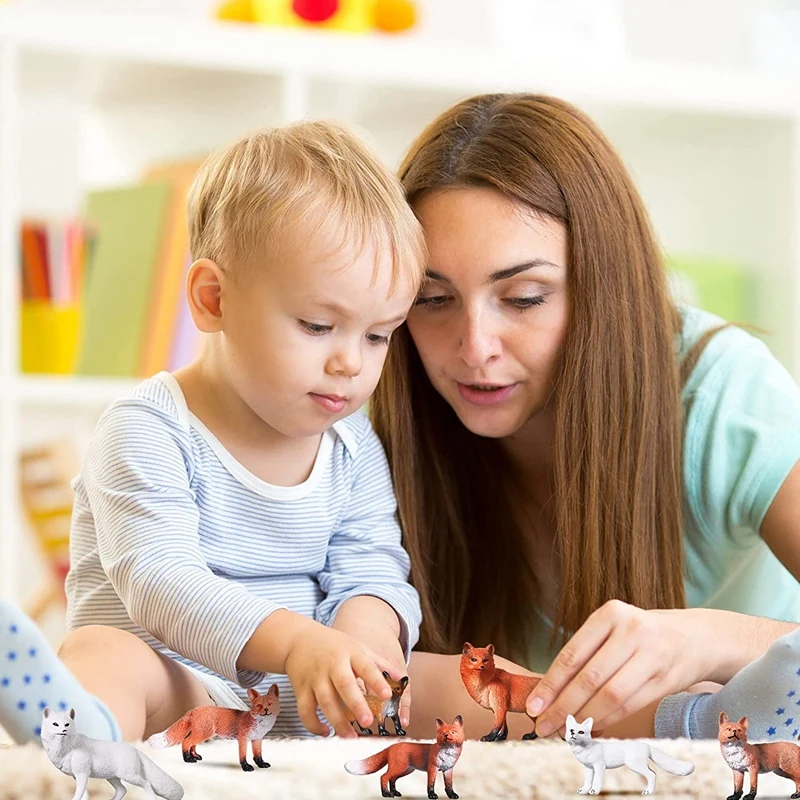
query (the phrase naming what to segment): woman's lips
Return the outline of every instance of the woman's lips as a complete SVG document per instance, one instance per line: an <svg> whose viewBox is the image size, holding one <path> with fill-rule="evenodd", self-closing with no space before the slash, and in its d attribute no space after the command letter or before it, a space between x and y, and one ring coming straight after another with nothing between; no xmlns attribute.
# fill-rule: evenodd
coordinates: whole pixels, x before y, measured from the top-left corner
<svg viewBox="0 0 800 800"><path fill-rule="evenodd" d="M327 411L331 413L339 413L344 409L347 403L347 398L335 395L323 395L314 393L310 393L311 398L319 405Z"/></svg>
<svg viewBox="0 0 800 800"><path fill-rule="evenodd" d="M467 384L456 381L459 394L466 401L474 405L486 406L500 403L507 399L513 391L517 384L512 384L500 386L489 384Z"/></svg>

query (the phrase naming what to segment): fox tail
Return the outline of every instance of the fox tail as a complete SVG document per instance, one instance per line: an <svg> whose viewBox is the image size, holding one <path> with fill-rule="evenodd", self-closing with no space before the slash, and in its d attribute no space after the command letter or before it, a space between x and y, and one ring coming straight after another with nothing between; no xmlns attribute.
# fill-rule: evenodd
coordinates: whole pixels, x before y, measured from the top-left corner
<svg viewBox="0 0 800 800"><path fill-rule="evenodd" d="M649 746L649 756L658 767L671 774L682 776L690 775L694 770L694 766L691 762L679 760L652 746Z"/></svg>
<svg viewBox="0 0 800 800"><path fill-rule="evenodd" d="M150 784L157 796L169 800L181 800L184 796L184 790L182 786L150 759L142 753L142 768L143 776Z"/></svg>
<svg viewBox="0 0 800 800"><path fill-rule="evenodd" d="M388 761L388 748L364 760L354 760L346 762L344 767L347 772L354 775L364 775L373 773L387 765Z"/></svg>
<svg viewBox="0 0 800 800"><path fill-rule="evenodd" d="M186 738L191 729L191 720L188 713L163 732L151 735L146 741L149 745L155 748L165 748L176 744Z"/></svg>

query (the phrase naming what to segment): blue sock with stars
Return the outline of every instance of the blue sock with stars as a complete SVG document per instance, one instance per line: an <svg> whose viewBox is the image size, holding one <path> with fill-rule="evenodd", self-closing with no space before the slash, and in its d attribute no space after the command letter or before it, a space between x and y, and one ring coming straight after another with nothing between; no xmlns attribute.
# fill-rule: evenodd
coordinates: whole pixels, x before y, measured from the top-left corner
<svg viewBox="0 0 800 800"><path fill-rule="evenodd" d="M39 739L43 709L48 706L54 710L75 709L79 732L96 739L122 741L121 730L113 715L106 706L83 687L59 658L35 623L10 601L0 600L0 724L17 744Z"/></svg>
<svg viewBox="0 0 800 800"><path fill-rule="evenodd" d="M747 734L749 742L796 740L800 734L800 628L775 640L765 654L742 669L716 693L691 694L686 692L666 697L658 706L655 719L655 735L660 738L717 738L719 714L724 711L734 721L747 715L749 722Z"/></svg>

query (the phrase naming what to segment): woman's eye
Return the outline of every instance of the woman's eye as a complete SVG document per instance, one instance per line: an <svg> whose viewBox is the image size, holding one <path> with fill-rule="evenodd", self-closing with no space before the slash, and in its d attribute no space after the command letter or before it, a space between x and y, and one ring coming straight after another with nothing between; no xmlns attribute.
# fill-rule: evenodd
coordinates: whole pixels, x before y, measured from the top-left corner
<svg viewBox="0 0 800 800"><path fill-rule="evenodd" d="M305 331L313 335L318 336L327 334L332 330L332 326L308 322L301 319L297 321Z"/></svg>
<svg viewBox="0 0 800 800"><path fill-rule="evenodd" d="M530 297L510 298L504 301L509 305L520 310L524 310L533 306L537 306L542 304L545 302L545 298L542 294L538 296Z"/></svg>
<svg viewBox="0 0 800 800"><path fill-rule="evenodd" d="M416 299L414 305L421 307L425 307L431 310L436 310L444 306L451 298L443 294L443 296L421 296Z"/></svg>

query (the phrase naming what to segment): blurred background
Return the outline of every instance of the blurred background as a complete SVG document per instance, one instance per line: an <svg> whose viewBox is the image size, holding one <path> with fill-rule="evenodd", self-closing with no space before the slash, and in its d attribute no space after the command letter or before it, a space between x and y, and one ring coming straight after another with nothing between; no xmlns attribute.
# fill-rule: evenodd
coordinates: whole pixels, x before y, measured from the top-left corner
<svg viewBox="0 0 800 800"><path fill-rule="evenodd" d="M19 601L57 643L63 634L63 578L66 570L71 486L96 419L113 398L144 377L191 361L199 346L180 293L188 259L183 203L195 168L209 150L252 128L308 117L337 118L356 128L394 168L413 138L435 115L463 97L486 91L529 90L555 94L578 104L600 124L628 165L652 215L676 295L732 320L758 324L774 353L797 378L800 371L800 0L230 0L0 0L0 592Z"/></svg>

